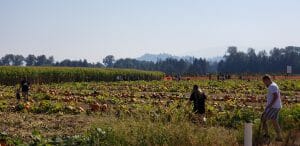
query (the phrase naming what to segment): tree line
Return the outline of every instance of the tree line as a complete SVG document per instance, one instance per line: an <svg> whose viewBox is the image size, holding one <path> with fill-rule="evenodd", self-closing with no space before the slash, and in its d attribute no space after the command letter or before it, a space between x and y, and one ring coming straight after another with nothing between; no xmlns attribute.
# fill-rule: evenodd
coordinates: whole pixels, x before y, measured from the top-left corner
<svg viewBox="0 0 300 146"><path fill-rule="evenodd" d="M141 61L134 59L126 58L128 59L120 59L115 62L114 61L113 67L118 68L130 68L146 70L155 71L161 71L167 74L168 75L202 75L207 73L208 71L209 66L209 62L206 60L202 58L194 58L190 60L180 59L168 58L165 60L161 60L155 63L146 61Z"/></svg>
<svg viewBox="0 0 300 146"><path fill-rule="evenodd" d="M224 55L224 59L218 63L218 72L234 74L249 73L249 74L260 73L284 74L287 72L287 66L292 66L292 72L298 74L300 73L300 47L289 46L284 48L274 48L270 50L269 54L264 50L257 53L255 51L253 48L249 48L247 52L238 51L237 47L228 47L226 54Z"/></svg>
<svg viewBox="0 0 300 146"><path fill-rule="evenodd" d="M65 59L61 61L55 61L54 56L47 57L46 55L42 55L36 56L31 54L26 57L24 57L21 55L7 54L0 59L0 65L3 66L47 66L82 67L94 67L123 68L138 69L142 70L155 71L161 71L169 75L178 75L187 74L200 75L204 74L208 72L208 63L205 59L199 58L200 59L195 58L190 60L178 59L169 58L165 60L161 60L155 63L147 61L141 61L134 59L129 58L116 60L113 55L109 55L104 58L102 62L92 63L88 62L86 59L80 60L75 60Z"/></svg>
<svg viewBox="0 0 300 146"><path fill-rule="evenodd" d="M35 56L31 54L27 56L8 54L4 56L0 59L0 66L57 66L82 67L93 67L124 68L128 68L153 71L161 71L169 75L204 75L209 73L230 74L245 74L268 73L279 74L286 73L286 66L292 66L293 73L300 73L300 47L289 46L284 48L274 48L268 53L264 50L257 53L253 48L249 48L247 52L238 51L237 47L232 46L228 48L222 60L218 62L212 62L202 58L179 59L169 58L155 62L146 61L142 61L135 59L128 58L115 60L113 55L106 56L103 60L96 63L89 63L86 59L80 60L75 60L65 59L61 61L55 61L53 56L48 57L44 55Z"/></svg>
<svg viewBox="0 0 300 146"><path fill-rule="evenodd" d="M88 63L86 59L80 60L75 60L65 59L62 61L55 61L54 57L52 56L47 57L46 55L42 55L36 56L32 54L31 54L26 57L25 57L21 55L7 54L0 59L0 65L3 66L52 66L79 67L104 67L104 65L103 64L99 62L95 63Z"/></svg>

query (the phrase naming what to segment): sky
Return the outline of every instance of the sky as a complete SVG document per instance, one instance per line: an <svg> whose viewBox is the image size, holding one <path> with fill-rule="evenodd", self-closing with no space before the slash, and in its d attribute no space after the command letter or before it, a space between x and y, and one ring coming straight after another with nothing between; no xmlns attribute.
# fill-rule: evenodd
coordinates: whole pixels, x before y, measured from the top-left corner
<svg viewBox="0 0 300 146"><path fill-rule="evenodd" d="M237 46L239 50L244 51L251 47L257 50L269 50L275 47L300 46L300 0L294 0L0 0L0 56L10 53L26 55L33 54L37 55L44 54L48 56L53 55L56 60L68 59L86 59L93 62L101 61L107 55L113 55L117 58L123 58L128 57L133 58L138 57L146 53L167 53L182 56L187 55L207 58L224 55L228 46Z"/></svg>

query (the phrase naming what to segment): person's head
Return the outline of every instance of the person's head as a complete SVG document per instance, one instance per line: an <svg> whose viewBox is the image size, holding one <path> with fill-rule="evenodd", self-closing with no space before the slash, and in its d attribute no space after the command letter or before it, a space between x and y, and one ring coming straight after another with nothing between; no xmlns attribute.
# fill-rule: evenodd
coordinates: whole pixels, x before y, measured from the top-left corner
<svg viewBox="0 0 300 146"><path fill-rule="evenodd" d="M267 87L271 84L272 84L272 80L270 75L266 74L267 75L264 75L262 79L264 83Z"/></svg>
<svg viewBox="0 0 300 146"><path fill-rule="evenodd" d="M199 90L199 89L198 85L194 85L193 87L193 91L195 91Z"/></svg>
<svg viewBox="0 0 300 146"><path fill-rule="evenodd" d="M193 88L193 92L202 92L198 85L194 85Z"/></svg>

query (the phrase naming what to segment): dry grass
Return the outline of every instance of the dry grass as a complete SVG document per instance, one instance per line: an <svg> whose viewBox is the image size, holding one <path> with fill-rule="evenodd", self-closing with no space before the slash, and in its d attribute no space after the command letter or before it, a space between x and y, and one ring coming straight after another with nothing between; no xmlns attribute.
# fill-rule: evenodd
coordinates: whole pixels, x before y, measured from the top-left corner
<svg viewBox="0 0 300 146"><path fill-rule="evenodd" d="M238 131L226 129L222 127L206 127L186 121L166 123L160 122L153 122L149 120L139 120L129 117L121 119L106 115L97 114L90 116L84 114L78 115L64 115L54 114L48 115L42 114L20 113L5 113L1 112L0 127L1 131L5 131L10 137L15 137L27 142L32 141L32 132L37 131L42 132L42 136L47 138L60 136L61 137L67 136L82 135L86 134L92 127L101 127L108 135L102 144L107 145L186 145L237 145L237 138Z"/></svg>
<svg viewBox="0 0 300 146"><path fill-rule="evenodd" d="M3 133L4 130L9 136L16 137L20 138L25 141L31 141L31 136L33 131L39 131L46 137L51 137L59 135L60 136L70 136L86 132L90 127L91 122L93 121L93 117L91 117L84 115L64 115L54 114L50 115L42 114L20 113L14 113L0 112L0 129Z"/></svg>

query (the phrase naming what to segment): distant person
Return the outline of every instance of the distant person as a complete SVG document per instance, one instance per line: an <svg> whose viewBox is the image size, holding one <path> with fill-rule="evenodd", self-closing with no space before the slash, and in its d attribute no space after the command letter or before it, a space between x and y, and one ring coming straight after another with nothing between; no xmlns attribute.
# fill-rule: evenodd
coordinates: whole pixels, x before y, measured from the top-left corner
<svg viewBox="0 0 300 146"><path fill-rule="evenodd" d="M123 81L122 76L118 75L116 78L117 81L122 81L122 79Z"/></svg>
<svg viewBox="0 0 300 146"><path fill-rule="evenodd" d="M210 74L208 76L210 81L212 79L212 75Z"/></svg>
<svg viewBox="0 0 300 146"><path fill-rule="evenodd" d="M267 86L268 90L267 98L267 102L265 110L262 115L262 119L263 129L265 133L264 137L269 137L269 135L267 121L271 121L275 129L277 135L276 140L277 141L282 141L281 130L280 126L278 122L279 112L282 107L282 104L280 95L280 91L278 85L274 82L272 80L270 76L269 75L265 75L262 79L265 85Z"/></svg>
<svg viewBox="0 0 300 146"><path fill-rule="evenodd" d="M30 84L26 78L23 78L20 84L20 87L22 92L22 96L23 96L25 101L28 101L29 90L30 86L29 88Z"/></svg>
<svg viewBox="0 0 300 146"><path fill-rule="evenodd" d="M17 88L16 93L16 97L18 102L20 102L21 99L20 90L21 89Z"/></svg>
<svg viewBox="0 0 300 146"><path fill-rule="evenodd" d="M240 80L243 80L243 76L241 74L239 77Z"/></svg>
<svg viewBox="0 0 300 146"><path fill-rule="evenodd" d="M178 75L178 81L181 81L182 78L181 75Z"/></svg>
<svg viewBox="0 0 300 146"><path fill-rule="evenodd" d="M226 80L232 79L230 78L232 77L228 74L226 74Z"/></svg>
<svg viewBox="0 0 300 146"><path fill-rule="evenodd" d="M204 92L202 92L202 90L197 86L199 85L194 85L190 98L190 101L192 101L194 106L193 107L193 112L202 116L204 116L205 112L205 101L207 97L206 96ZM205 118L202 119L205 121Z"/></svg>

